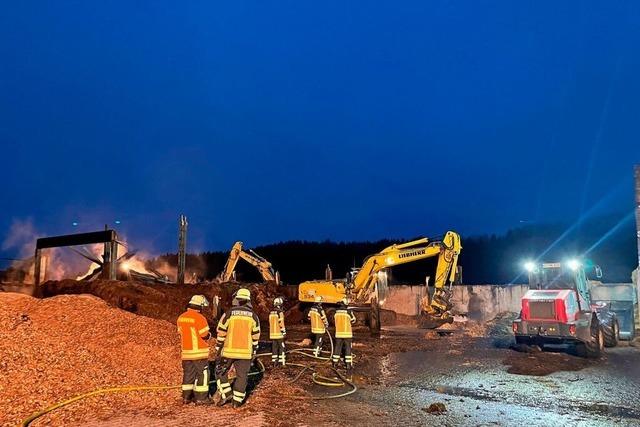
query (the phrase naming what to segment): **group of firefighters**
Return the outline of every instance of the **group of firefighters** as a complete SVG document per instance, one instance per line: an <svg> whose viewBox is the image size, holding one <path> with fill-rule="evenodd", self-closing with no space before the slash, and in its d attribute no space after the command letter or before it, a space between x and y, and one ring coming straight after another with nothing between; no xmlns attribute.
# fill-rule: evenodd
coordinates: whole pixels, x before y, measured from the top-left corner
<svg viewBox="0 0 640 427"><path fill-rule="evenodd" d="M249 371L257 354L261 330L259 318L252 309L250 290L241 287L233 296L231 308L222 315L217 323L215 352L216 356L214 372L217 389L220 399L216 405L221 406L231 402L235 409L245 402ZM209 363L209 346L208 341L212 336L208 323L201 311L210 304L203 295L194 295L189 302L187 309L176 321L181 338L183 378L182 385L182 393L183 403L207 404L211 402L209 395L210 372ZM346 298L340 302L334 317L336 341L331 359L332 364L335 369L342 358L348 373L353 367L353 357L351 351L353 334L351 326L356 320ZM286 331L282 297L276 297L273 302L273 307L269 315L269 338L272 343L271 359L274 366L286 366L286 349L285 345ZM319 358L322 351L323 339L328 327L328 320L322 305L322 297L316 297L315 303L309 312L308 317L311 322L311 332L315 337L313 355ZM231 366L235 367L236 376L232 384L228 376Z"/></svg>

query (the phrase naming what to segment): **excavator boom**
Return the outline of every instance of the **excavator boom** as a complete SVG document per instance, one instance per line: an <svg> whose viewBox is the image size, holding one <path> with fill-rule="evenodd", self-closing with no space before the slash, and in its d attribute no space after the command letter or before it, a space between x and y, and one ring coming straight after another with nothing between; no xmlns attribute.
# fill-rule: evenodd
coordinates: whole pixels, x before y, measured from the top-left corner
<svg viewBox="0 0 640 427"><path fill-rule="evenodd" d="M317 295L322 296L324 302L335 303L347 296L356 304L361 304L373 302L377 304L378 296L376 290L378 279L378 273L387 268L420 260L433 257L438 257L434 285L434 295L429 297L429 292L421 304L423 315L432 319L447 321L450 317L449 287L454 283L457 267L458 257L462 248L460 236L452 231L448 231L442 239L435 239L423 238L405 243L392 245L366 258L361 268L345 280L317 281L307 281L299 285L299 299L303 302L312 302Z"/></svg>
<svg viewBox="0 0 640 427"><path fill-rule="evenodd" d="M246 251L243 250L243 242L239 241L233 245L223 271L218 277L219 280L225 282L231 280L234 276L236 266L239 259L242 259L257 268L261 275L264 281L274 281L279 283L278 273L274 271L270 262L256 253L252 250Z"/></svg>

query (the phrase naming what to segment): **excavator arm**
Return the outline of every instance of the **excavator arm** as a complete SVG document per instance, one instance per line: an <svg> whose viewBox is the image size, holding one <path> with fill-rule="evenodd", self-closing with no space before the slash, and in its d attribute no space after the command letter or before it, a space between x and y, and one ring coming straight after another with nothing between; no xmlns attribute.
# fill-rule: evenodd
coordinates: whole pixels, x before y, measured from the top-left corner
<svg viewBox="0 0 640 427"><path fill-rule="evenodd" d="M232 247L223 271L219 276L219 280L225 282L232 279L238 260L241 259L256 267L260 273L264 281L272 281L279 282L278 274L274 271L270 262L250 249L249 252L243 250L243 242L237 241Z"/></svg>
<svg viewBox="0 0 640 427"><path fill-rule="evenodd" d="M435 290L433 298L429 298L429 292L421 304L422 311L432 316L440 316L450 310L449 295L449 286L454 283L457 267L457 263L461 248L460 236L456 232L448 231L442 239L434 240L424 238L402 244L392 245L375 254L368 257L353 279L351 292L355 294L358 301L367 300L372 292L374 292L379 270L432 257L438 257L434 285Z"/></svg>
<svg viewBox="0 0 640 427"><path fill-rule="evenodd" d="M423 315L431 319L445 321L450 318L450 288L456 277L458 258L462 248L460 236L453 231L449 231L440 239L434 239L424 238L401 244L392 245L366 258L361 268L352 274L344 281L335 280L327 281L311 281L300 284L299 289L299 299L304 302L312 302L314 297L319 295L323 297L323 301L334 303L347 296L351 298L352 302L359 304L370 302L376 298L375 291L378 278L378 273L387 268L438 256L434 285L434 294L431 298L428 291L421 304Z"/></svg>
<svg viewBox="0 0 640 427"><path fill-rule="evenodd" d="M272 267L271 263L264 258L259 255L252 250L249 250L249 252L242 251L240 254L241 258L257 268L261 275L264 281L276 281L276 274Z"/></svg>

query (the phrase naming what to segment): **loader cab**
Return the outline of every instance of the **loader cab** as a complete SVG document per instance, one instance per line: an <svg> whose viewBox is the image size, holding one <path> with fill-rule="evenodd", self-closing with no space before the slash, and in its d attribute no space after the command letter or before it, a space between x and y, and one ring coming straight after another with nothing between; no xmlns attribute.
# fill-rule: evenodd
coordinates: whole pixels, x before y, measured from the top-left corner
<svg viewBox="0 0 640 427"><path fill-rule="evenodd" d="M543 263L539 265L531 263L526 263L526 268L529 274L529 283L530 289L547 290L573 290L577 292L581 309L588 310L591 303L590 289L586 271L592 269L597 278L602 278L602 273L601 268L589 261L569 260L564 262L548 263Z"/></svg>

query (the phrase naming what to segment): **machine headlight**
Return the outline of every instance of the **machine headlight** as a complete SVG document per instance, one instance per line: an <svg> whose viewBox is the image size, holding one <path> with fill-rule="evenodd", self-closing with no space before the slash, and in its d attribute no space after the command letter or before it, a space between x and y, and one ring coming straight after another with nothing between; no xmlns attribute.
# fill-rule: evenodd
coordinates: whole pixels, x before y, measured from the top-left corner
<svg viewBox="0 0 640 427"><path fill-rule="evenodd" d="M527 272L533 272L536 268L536 264L532 261L528 261L524 263L524 267Z"/></svg>
<svg viewBox="0 0 640 427"><path fill-rule="evenodd" d="M578 260L574 259L572 259L567 262L568 267L573 271L577 271L580 268L581 264Z"/></svg>

